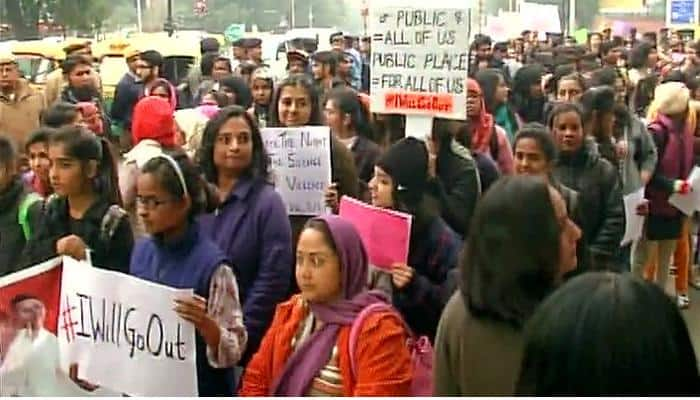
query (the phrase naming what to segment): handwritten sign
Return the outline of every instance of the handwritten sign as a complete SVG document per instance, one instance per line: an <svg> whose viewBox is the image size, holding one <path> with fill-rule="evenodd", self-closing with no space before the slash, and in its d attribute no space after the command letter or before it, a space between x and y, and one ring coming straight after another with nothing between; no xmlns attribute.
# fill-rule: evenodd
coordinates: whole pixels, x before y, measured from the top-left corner
<svg viewBox="0 0 700 400"><path fill-rule="evenodd" d="M191 294L191 290L174 289L116 272L95 268L72 259L64 258L57 337L63 366L74 362L79 365L80 378L95 384L104 385L133 396L197 396L195 348L195 334L193 325L179 318L173 310L175 298Z"/></svg>
<svg viewBox="0 0 700 400"><path fill-rule="evenodd" d="M369 21L373 49L371 59L371 108L373 112L413 115L426 115L457 119L466 118L466 79L468 68L468 13L466 8L431 8L430 4L420 5L398 5L396 1L386 0L375 0L370 3Z"/></svg>
<svg viewBox="0 0 700 400"><path fill-rule="evenodd" d="M330 131L328 127L300 127L298 128L266 128L261 131L263 142L270 159L276 189L280 194L286 205L289 215L306 215L315 216L325 213L326 208L324 199L325 191L331 182L331 172Z"/></svg>
<svg viewBox="0 0 700 400"><path fill-rule="evenodd" d="M412 217L407 214L372 206L355 199L344 196L340 203L339 215L352 223L358 231L368 253L370 263L379 268L388 269L395 263L406 263L408 258Z"/></svg>

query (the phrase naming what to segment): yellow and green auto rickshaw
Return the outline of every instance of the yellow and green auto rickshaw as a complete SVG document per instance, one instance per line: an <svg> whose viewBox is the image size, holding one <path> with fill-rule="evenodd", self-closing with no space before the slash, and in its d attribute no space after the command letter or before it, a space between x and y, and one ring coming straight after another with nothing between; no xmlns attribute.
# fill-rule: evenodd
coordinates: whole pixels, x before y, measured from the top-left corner
<svg viewBox="0 0 700 400"><path fill-rule="evenodd" d="M30 86L38 90L43 90L46 83L47 77L53 70L60 69L60 62L66 57L60 44L54 42L38 40L32 40L30 41L21 41L14 44L11 50L17 61L20 70L22 74L29 82Z"/></svg>

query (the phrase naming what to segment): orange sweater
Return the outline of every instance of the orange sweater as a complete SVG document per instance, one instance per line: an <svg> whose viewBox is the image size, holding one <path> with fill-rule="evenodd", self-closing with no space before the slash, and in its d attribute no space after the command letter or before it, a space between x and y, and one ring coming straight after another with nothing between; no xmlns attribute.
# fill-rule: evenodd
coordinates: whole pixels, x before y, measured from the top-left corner
<svg viewBox="0 0 700 400"><path fill-rule="evenodd" d="M367 316L358 338L355 357L357 372L357 377L352 376L349 349L350 326L342 327L339 332L337 344L338 348L338 361L342 376L343 396L408 396L412 378L411 356L406 346L407 335L401 321L393 313L374 313ZM291 342L307 312L299 295L295 295L289 300L278 305L273 321L263 340L259 349L246 368L239 394L243 396L270 396L271 385L282 372L286 363L292 352Z"/></svg>

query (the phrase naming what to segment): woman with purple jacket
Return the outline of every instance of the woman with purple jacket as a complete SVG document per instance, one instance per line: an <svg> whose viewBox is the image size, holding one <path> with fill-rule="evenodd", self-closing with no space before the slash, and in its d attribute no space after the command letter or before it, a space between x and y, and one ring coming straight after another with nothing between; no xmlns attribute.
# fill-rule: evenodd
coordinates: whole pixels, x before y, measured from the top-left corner
<svg viewBox="0 0 700 400"><path fill-rule="evenodd" d="M201 218L202 230L211 237L231 261L240 289L240 300L243 306L244 322L248 335L248 346L242 361L243 366L256 351L272 319L276 305L288 297L293 261L290 223L282 199L269 182L267 158L257 125L246 111L237 105L223 109L208 122L204 132L198 160L207 181L217 187L222 204L216 211Z"/></svg>

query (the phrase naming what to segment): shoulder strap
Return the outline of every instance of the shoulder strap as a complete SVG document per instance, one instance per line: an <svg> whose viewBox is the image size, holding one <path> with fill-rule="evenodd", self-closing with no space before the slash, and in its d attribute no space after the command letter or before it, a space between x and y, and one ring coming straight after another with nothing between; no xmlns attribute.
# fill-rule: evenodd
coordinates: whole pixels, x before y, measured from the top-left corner
<svg viewBox="0 0 700 400"><path fill-rule="evenodd" d="M35 193L28 193L22 200L19 207L18 214L18 223L22 228L25 240L29 240L31 236L31 226L28 220L29 209L36 201L41 201L42 197Z"/></svg>
<svg viewBox="0 0 700 400"><path fill-rule="evenodd" d="M498 160L499 152L499 146L497 130L495 123L494 123L491 136L489 143L489 148L491 155L491 156L494 161Z"/></svg>
<svg viewBox="0 0 700 400"><path fill-rule="evenodd" d="M349 339L349 350L352 376L357 377L357 369L355 355L356 347L359 336L365 320L369 315L375 312L387 311L388 312L395 312L391 305L383 302L377 302L379 303L374 303L364 308L355 319L351 327ZM399 314L399 317L411 336L410 328L406 324Z"/></svg>
<svg viewBox="0 0 700 400"><path fill-rule="evenodd" d="M122 208L117 205L111 205L108 209L103 218L101 222L100 233L100 239L103 243L107 243L113 236L122 218L123 218L128 214Z"/></svg>

